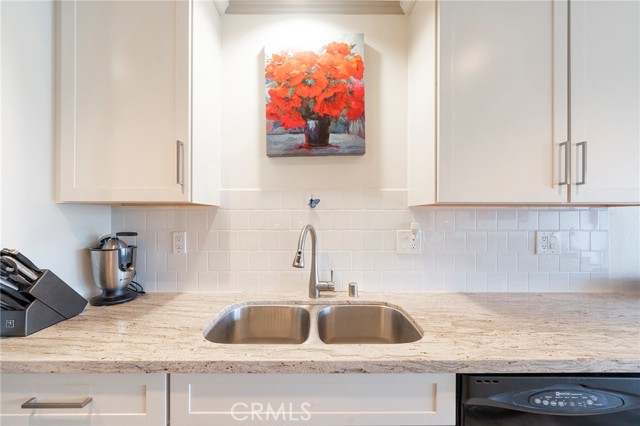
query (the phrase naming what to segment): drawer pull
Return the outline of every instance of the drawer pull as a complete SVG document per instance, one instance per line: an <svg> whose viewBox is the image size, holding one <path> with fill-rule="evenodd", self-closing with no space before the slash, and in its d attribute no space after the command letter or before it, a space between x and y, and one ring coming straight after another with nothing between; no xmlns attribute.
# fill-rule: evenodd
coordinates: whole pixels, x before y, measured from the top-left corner
<svg viewBox="0 0 640 426"><path fill-rule="evenodd" d="M92 397L86 397L83 401L79 402L37 402L37 397L33 397L21 405L21 409L80 409L86 406L92 401Z"/></svg>

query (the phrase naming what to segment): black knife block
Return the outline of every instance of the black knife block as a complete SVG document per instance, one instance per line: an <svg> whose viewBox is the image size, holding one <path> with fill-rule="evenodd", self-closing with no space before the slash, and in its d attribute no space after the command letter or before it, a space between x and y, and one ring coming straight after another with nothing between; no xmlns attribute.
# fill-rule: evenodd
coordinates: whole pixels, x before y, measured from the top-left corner
<svg viewBox="0 0 640 426"><path fill-rule="evenodd" d="M22 311L0 311L0 336L4 337L17 336L26 336L64 320L75 316L82 312L88 301L80 295L52 272L45 269L37 280L28 290L23 292L31 295L35 299Z"/></svg>

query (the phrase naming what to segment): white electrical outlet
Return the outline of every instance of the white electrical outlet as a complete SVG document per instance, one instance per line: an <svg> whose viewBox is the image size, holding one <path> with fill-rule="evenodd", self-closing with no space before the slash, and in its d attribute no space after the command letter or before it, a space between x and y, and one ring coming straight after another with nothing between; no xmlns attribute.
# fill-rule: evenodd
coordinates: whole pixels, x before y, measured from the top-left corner
<svg viewBox="0 0 640 426"><path fill-rule="evenodd" d="M173 232L173 246L172 253L177 254L186 253L187 249L187 245L186 232Z"/></svg>
<svg viewBox="0 0 640 426"><path fill-rule="evenodd" d="M536 254L559 254L561 251L561 247L560 232L537 231L536 234Z"/></svg>
<svg viewBox="0 0 640 426"><path fill-rule="evenodd" d="M412 230L396 230L396 252L400 254L420 254L422 251L422 238L419 224L413 223L411 224Z"/></svg>

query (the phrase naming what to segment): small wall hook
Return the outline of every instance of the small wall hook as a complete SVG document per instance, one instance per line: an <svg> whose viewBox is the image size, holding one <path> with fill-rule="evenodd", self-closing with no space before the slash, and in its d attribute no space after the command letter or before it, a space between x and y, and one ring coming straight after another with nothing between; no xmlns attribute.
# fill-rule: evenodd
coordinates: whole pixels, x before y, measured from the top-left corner
<svg viewBox="0 0 640 426"><path fill-rule="evenodd" d="M317 206L320 201L320 199L313 199L313 193L310 197L308 204L309 207L314 208Z"/></svg>

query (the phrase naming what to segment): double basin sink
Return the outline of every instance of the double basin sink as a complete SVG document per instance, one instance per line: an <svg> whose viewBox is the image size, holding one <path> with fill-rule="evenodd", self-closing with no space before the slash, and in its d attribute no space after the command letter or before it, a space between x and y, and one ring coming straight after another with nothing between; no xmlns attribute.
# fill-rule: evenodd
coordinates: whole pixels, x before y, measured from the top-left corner
<svg viewBox="0 0 640 426"><path fill-rule="evenodd" d="M231 306L215 318L204 330L204 338L214 343L225 344L388 344L410 343L419 340L423 334L420 328L411 317L399 308L382 303L342 304L337 303L315 304L283 303L265 303L251 302Z"/></svg>

